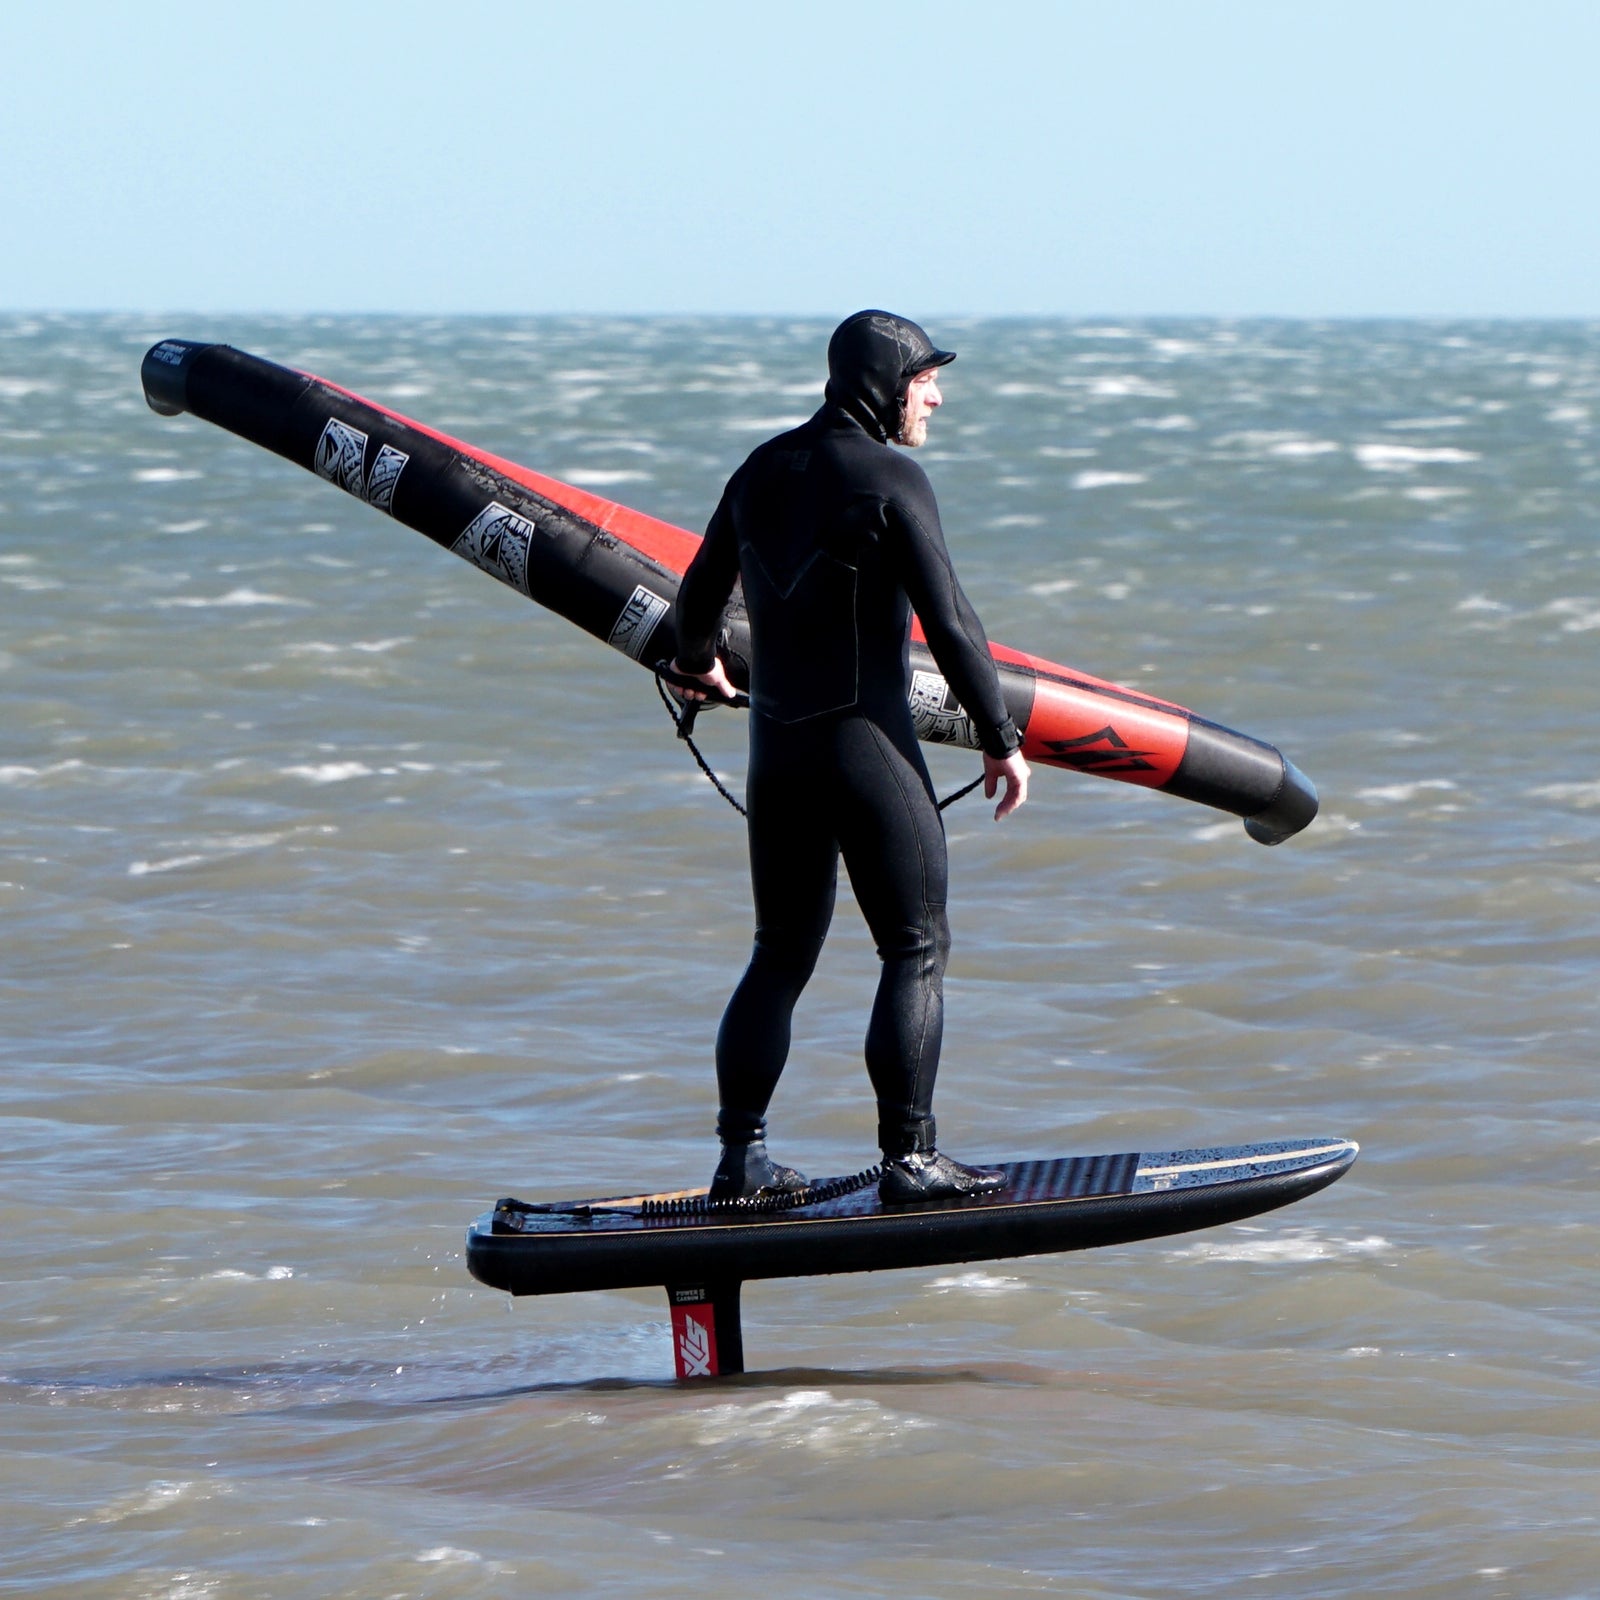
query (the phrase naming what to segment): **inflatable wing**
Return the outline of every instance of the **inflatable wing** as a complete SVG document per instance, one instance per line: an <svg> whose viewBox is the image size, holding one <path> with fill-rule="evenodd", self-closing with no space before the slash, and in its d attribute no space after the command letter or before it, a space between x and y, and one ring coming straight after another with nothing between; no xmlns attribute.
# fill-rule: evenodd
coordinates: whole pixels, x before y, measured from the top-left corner
<svg viewBox="0 0 1600 1600"><path fill-rule="evenodd" d="M676 648L674 605L679 582L701 541L689 532L483 452L321 380L223 345L171 339L151 348L140 373L148 404L161 415L193 414L289 459L440 544L648 667L673 656ZM1007 705L1023 737L1027 759L1159 790L1240 816L1253 840L1274 845L1303 829L1317 813L1312 784L1272 746L1206 720L1179 706L1000 645L991 645ZM914 624L909 697L922 740L978 749L969 718L955 700ZM748 623L736 602L726 618L721 648L734 683L747 686L750 645Z"/></svg>

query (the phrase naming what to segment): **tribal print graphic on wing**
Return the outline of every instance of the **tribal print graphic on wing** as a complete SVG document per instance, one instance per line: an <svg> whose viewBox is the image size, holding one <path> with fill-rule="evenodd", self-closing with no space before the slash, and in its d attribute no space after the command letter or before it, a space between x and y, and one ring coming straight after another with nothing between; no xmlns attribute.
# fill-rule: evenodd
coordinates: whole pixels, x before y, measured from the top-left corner
<svg viewBox="0 0 1600 1600"><path fill-rule="evenodd" d="M670 608L668 602L643 585L638 585L625 605L609 635L607 643L636 660L641 660L657 624Z"/></svg>
<svg viewBox="0 0 1600 1600"><path fill-rule="evenodd" d="M527 596L527 554L535 529L534 523L498 502L491 502L473 520L451 546L452 551L519 592Z"/></svg>
<svg viewBox="0 0 1600 1600"><path fill-rule="evenodd" d="M392 515L394 491L410 456L386 443L380 448L369 475L364 475L364 460L368 439L367 433L331 417L326 424L315 451L314 468L317 474L379 510Z"/></svg>
<svg viewBox="0 0 1600 1600"><path fill-rule="evenodd" d="M366 484L365 498L374 508L392 515L394 492L409 456L385 443L374 462Z"/></svg>
<svg viewBox="0 0 1600 1600"><path fill-rule="evenodd" d="M913 671L908 699L918 737L925 742L979 748L979 742L971 720L941 675L924 671Z"/></svg>

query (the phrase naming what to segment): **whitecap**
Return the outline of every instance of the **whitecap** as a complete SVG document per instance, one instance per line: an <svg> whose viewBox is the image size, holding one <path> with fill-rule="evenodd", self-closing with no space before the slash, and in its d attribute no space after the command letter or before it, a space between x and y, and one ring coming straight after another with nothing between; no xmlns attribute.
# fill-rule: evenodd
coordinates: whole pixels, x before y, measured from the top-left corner
<svg viewBox="0 0 1600 1600"><path fill-rule="evenodd" d="M298 765L280 769L281 775L299 777L316 784L324 784L347 781L356 778L374 775L373 769L358 761L349 761L309 765Z"/></svg>
<svg viewBox="0 0 1600 1600"><path fill-rule="evenodd" d="M246 852L270 847L290 835L281 831L267 833L237 834L214 837L203 841L207 848L231 852ZM300 833L313 830L299 828L290 830L289 833Z"/></svg>
<svg viewBox="0 0 1600 1600"><path fill-rule="evenodd" d="M1169 387L1151 382L1135 375L1109 375L1092 380L1088 386L1090 394L1096 398L1134 398L1171 399L1176 397L1176 392Z"/></svg>
<svg viewBox="0 0 1600 1600"><path fill-rule="evenodd" d="M200 854L188 854L156 861L134 861L127 870L130 877L139 877L170 872L205 863L207 858Z"/></svg>
<svg viewBox="0 0 1600 1600"><path fill-rule="evenodd" d="M349 652L373 654L382 654L414 641L411 636L397 636L392 638L369 641L354 641L344 644L338 644L322 641L307 641L285 646L285 653L291 655L333 655Z"/></svg>
<svg viewBox="0 0 1600 1600"><path fill-rule="evenodd" d="M1419 503L1433 503L1470 496L1471 491L1461 488L1430 486L1417 486L1402 491L1402 497Z"/></svg>
<svg viewBox="0 0 1600 1600"><path fill-rule="evenodd" d="M1600 609L1593 600L1587 597L1571 597L1552 602L1544 608L1545 613L1568 617L1567 621L1562 624L1563 631L1575 632L1588 631L1600 626Z"/></svg>
<svg viewBox="0 0 1600 1600"><path fill-rule="evenodd" d="M899 1415L867 1397L839 1400L828 1390L796 1390L780 1398L749 1405L731 1403L711 1407L697 1419L698 1442L705 1446L736 1444L744 1448L757 1441L768 1441L783 1447L800 1447L831 1455L859 1446L858 1453L873 1454L886 1442L906 1432L933 1426L925 1419Z"/></svg>
<svg viewBox="0 0 1600 1600"><path fill-rule="evenodd" d="M1530 797L1574 805L1584 809L1600 805L1600 780L1589 782L1577 782L1546 785L1527 790Z"/></svg>
<svg viewBox="0 0 1600 1600"><path fill-rule="evenodd" d="M777 433L798 427L808 419L802 415L794 415L766 418L729 420L723 424L725 431Z"/></svg>
<svg viewBox="0 0 1600 1600"><path fill-rule="evenodd" d="M1023 1281L1017 1278L978 1271L974 1271L932 1280L929 1287L940 1292L959 1291L987 1295L1008 1293L1025 1287Z"/></svg>
<svg viewBox="0 0 1600 1600"><path fill-rule="evenodd" d="M1481 459L1479 453L1451 447L1427 447L1369 443L1358 445L1354 448L1355 457L1362 466L1371 471L1404 472L1422 464L1455 464L1472 462Z"/></svg>
<svg viewBox="0 0 1600 1600"><path fill-rule="evenodd" d="M1148 479L1144 474L1107 471L1086 470L1076 474L1071 481L1071 487L1076 490L1089 490L1118 485L1133 485L1145 483Z"/></svg>
<svg viewBox="0 0 1600 1600"><path fill-rule="evenodd" d="M1343 449L1337 442L1325 440L1289 439L1270 445L1268 452L1271 456L1292 459L1306 459L1339 452Z"/></svg>
<svg viewBox="0 0 1600 1600"><path fill-rule="evenodd" d="M171 597L154 601L156 608L193 608L197 609L267 606L306 606L309 602L291 597L263 592L246 587L241 587L217 597Z"/></svg>
<svg viewBox="0 0 1600 1600"><path fill-rule="evenodd" d="M157 467L136 470L133 475L134 481L144 483L163 483L199 479L203 474L195 469L183 469L172 467Z"/></svg>
<svg viewBox="0 0 1600 1600"><path fill-rule="evenodd" d="M158 1480L148 1483L143 1489L117 1498L94 1515L94 1521L112 1524L132 1518L160 1513L189 1496L196 1486L192 1480Z"/></svg>
<svg viewBox="0 0 1600 1600"><path fill-rule="evenodd" d="M1299 1264L1365 1258L1387 1253L1395 1248L1389 1240L1377 1235L1346 1239L1328 1238L1308 1229L1268 1238L1231 1238L1220 1241L1200 1243L1169 1252L1169 1259L1181 1259L1272 1264Z"/></svg>
<svg viewBox="0 0 1600 1600"><path fill-rule="evenodd" d="M10 377L0 375L0 399L14 400L27 398L31 395L50 392L53 386L43 381Z"/></svg>
<svg viewBox="0 0 1600 1600"><path fill-rule="evenodd" d="M1496 601L1482 595L1473 595L1459 602L1454 609L1458 612L1506 612L1512 608L1505 603Z"/></svg>
<svg viewBox="0 0 1600 1600"><path fill-rule="evenodd" d="M604 469L572 469L558 475L573 484L584 487L605 487L626 482L649 481L653 475L643 471L623 469L616 470Z"/></svg>
<svg viewBox="0 0 1600 1600"><path fill-rule="evenodd" d="M1046 596L1068 592L1078 586L1078 580L1068 579L1056 579L1029 585L1028 592L1037 595Z"/></svg>
<svg viewBox="0 0 1600 1600"><path fill-rule="evenodd" d="M1357 791L1357 798L1369 801L1403 803L1413 800L1423 791L1453 791L1458 787L1453 781L1444 779L1424 779L1409 783L1369 787Z"/></svg>
<svg viewBox="0 0 1600 1600"><path fill-rule="evenodd" d="M1212 442L1217 449L1240 449L1254 453L1275 454L1280 446L1297 446L1305 441L1305 434L1292 430L1248 429L1217 436Z"/></svg>
<svg viewBox="0 0 1600 1600"><path fill-rule="evenodd" d="M54 776L60 773L81 769L85 764L82 760L70 759L40 768L19 764L0 766L0 784L20 784L36 778Z"/></svg>

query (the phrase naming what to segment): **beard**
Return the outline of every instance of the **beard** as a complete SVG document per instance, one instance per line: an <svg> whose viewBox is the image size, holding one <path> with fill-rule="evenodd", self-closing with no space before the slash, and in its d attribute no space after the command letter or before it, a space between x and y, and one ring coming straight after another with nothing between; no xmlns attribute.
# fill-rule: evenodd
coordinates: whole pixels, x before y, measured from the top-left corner
<svg viewBox="0 0 1600 1600"><path fill-rule="evenodd" d="M913 422L904 416L895 441L909 448L917 448L926 444L928 429L928 416L924 415Z"/></svg>

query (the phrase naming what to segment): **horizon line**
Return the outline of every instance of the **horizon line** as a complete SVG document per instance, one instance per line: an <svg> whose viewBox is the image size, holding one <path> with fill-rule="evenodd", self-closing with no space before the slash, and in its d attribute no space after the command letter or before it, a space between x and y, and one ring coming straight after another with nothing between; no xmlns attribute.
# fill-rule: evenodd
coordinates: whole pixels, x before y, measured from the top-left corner
<svg viewBox="0 0 1600 1600"><path fill-rule="evenodd" d="M0 306L0 317L167 317L325 319L364 317L389 319L511 321L540 319L704 322L781 320L830 323L843 314L837 311L759 310L428 310L413 308L365 308L359 309L228 307ZM1007 322L1048 321L1092 324L1097 322L1318 323L1563 323L1600 325L1600 312L1459 312L1353 311L1349 312L1069 311L967 311L918 309L918 317L967 322Z"/></svg>

